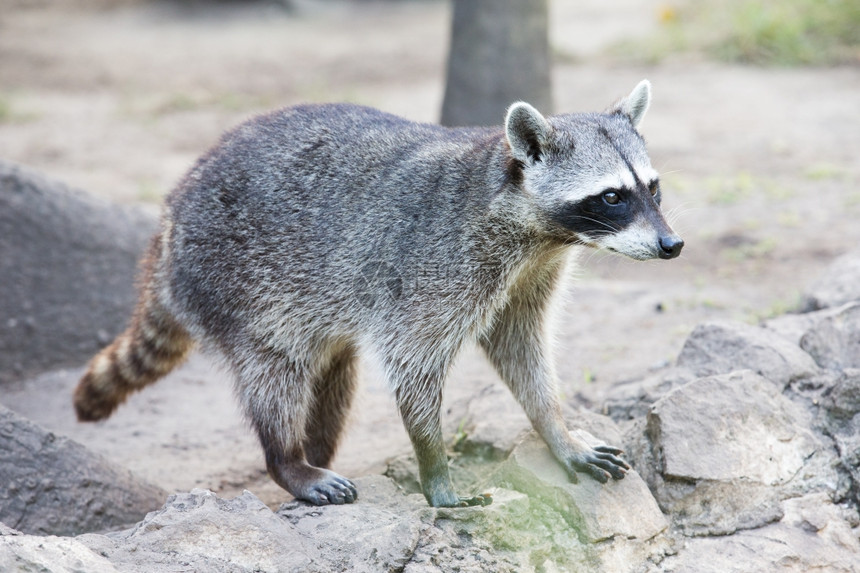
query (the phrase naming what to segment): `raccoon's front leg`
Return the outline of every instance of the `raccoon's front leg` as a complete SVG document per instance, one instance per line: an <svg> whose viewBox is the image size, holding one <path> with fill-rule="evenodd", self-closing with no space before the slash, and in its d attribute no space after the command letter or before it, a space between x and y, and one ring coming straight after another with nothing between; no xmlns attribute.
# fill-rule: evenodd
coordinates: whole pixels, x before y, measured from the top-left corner
<svg viewBox="0 0 860 573"><path fill-rule="evenodd" d="M417 378L402 378L394 381L396 398L403 421L411 441L418 461L420 481L424 495L430 505L436 507L449 507L487 505L492 504L492 498L488 495L480 495L472 497L461 497L456 494L450 479L447 456L440 423L443 375Z"/></svg>
<svg viewBox="0 0 860 573"><path fill-rule="evenodd" d="M583 441L571 436L564 422L556 393L554 373L548 359L547 346L544 339L543 310L549 293L542 297L540 287L549 289L552 284L539 281L536 288L525 296L513 295L494 323L492 329L481 338L480 342L490 360L525 411L535 429L542 437L553 454L564 467L575 484L578 480L577 472L584 472L604 484L610 477L622 480L630 466L619 457L623 452L617 448L609 446L592 447Z"/></svg>

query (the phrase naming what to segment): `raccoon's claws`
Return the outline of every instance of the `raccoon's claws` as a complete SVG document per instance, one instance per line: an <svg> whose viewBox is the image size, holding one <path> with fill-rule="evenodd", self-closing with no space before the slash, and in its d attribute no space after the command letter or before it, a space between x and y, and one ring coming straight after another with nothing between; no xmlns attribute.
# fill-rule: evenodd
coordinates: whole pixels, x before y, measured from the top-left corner
<svg viewBox="0 0 860 573"><path fill-rule="evenodd" d="M332 504L339 505L347 503L352 503L358 499L358 492L356 486L349 480L331 472L329 479L319 481L311 486L307 494L303 495L297 496L315 505L319 506Z"/></svg>
<svg viewBox="0 0 860 573"><path fill-rule="evenodd" d="M619 480L624 478L627 470L631 469L630 465L619 457L624 452L620 449L609 446L598 446L588 451L573 455L566 465L572 483L578 483L578 477L577 472L584 472L603 484L607 483L610 477Z"/></svg>
<svg viewBox="0 0 860 573"><path fill-rule="evenodd" d="M487 506L492 504L493 499L491 493L485 493L469 498L461 497L458 505L459 507L480 506Z"/></svg>
<svg viewBox="0 0 860 573"><path fill-rule="evenodd" d="M615 456L623 455L624 451L618 448L610 446L605 445L601 445L593 448L596 452L608 454L611 454Z"/></svg>

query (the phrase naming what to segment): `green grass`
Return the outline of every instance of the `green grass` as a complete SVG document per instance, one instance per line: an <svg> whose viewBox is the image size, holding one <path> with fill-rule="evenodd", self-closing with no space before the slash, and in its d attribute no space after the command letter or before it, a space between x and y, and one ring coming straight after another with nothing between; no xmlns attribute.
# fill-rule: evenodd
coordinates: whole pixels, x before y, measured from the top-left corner
<svg viewBox="0 0 860 573"><path fill-rule="evenodd" d="M839 165L824 162L820 162L808 166L803 173L806 178L813 181L832 180L839 180L844 179L847 175L847 170Z"/></svg>
<svg viewBox="0 0 860 573"><path fill-rule="evenodd" d="M784 201L790 199L796 195L796 190L784 182L766 176L754 175L748 171L742 170L732 174L708 176L697 188L704 189L704 195L699 195L711 205L734 205L753 198L762 196L775 201ZM829 176L834 171L828 171Z"/></svg>
<svg viewBox="0 0 860 573"><path fill-rule="evenodd" d="M586 384L592 384L596 379L595 374L588 368L583 368L583 382Z"/></svg>
<svg viewBox="0 0 860 573"><path fill-rule="evenodd" d="M776 249L778 242L773 238L767 238L752 243L726 249L723 252L727 259L733 262L737 263L749 260L761 259L770 256Z"/></svg>
<svg viewBox="0 0 860 573"><path fill-rule="evenodd" d="M138 181L138 186L137 199L142 202L155 203L159 204L163 199L163 195L164 193L154 181L149 179L142 179Z"/></svg>
<svg viewBox="0 0 860 573"><path fill-rule="evenodd" d="M752 324L759 324L763 321L782 316L788 313L796 311L801 307L802 296L798 291L786 298L774 300L769 306L763 309L752 310L748 312L744 318L745 322Z"/></svg>
<svg viewBox="0 0 860 573"><path fill-rule="evenodd" d="M756 190L760 187L760 183L748 172L742 171L732 176L724 176L726 177L712 176L705 181L705 187L707 191L706 198L708 202L712 204L727 205L735 204L751 197Z"/></svg>
<svg viewBox="0 0 860 573"><path fill-rule="evenodd" d="M11 104L9 103L8 99L1 95L0 96L0 123L4 123L10 120L12 116Z"/></svg>
<svg viewBox="0 0 860 573"><path fill-rule="evenodd" d="M800 65L829 65L843 63L860 63L860 0L679 0L676 4L665 4L658 13L660 29L654 37L616 46L612 51L618 55L649 62L657 62L673 54L695 52L720 60L759 65L795 66Z"/></svg>
<svg viewBox="0 0 860 573"><path fill-rule="evenodd" d="M19 124L31 122L39 119L39 113L22 111L17 103L13 103L13 96L2 93L0 93L0 124Z"/></svg>

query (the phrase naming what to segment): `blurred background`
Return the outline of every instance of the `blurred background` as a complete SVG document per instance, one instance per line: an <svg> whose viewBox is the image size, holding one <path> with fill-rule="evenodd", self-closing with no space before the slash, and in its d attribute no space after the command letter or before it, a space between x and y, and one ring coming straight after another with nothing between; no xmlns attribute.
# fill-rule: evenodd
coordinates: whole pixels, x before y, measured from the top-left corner
<svg viewBox="0 0 860 573"><path fill-rule="evenodd" d="M673 362L690 330L703 319L728 318L754 323L799 307L801 293L835 257L860 245L860 4L857 0L513 0L408 1L287 0L233 1L175 0L0 0L0 159L22 164L101 198L157 212L160 200L224 130L259 112L302 102L346 101L373 106L414 120L452 124L501 124L508 103L525 98L545 112L601 111L645 77L652 81L654 101L641 127L655 166L663 175L664 208L687 244L679 260L636 263L600 253L586 255L562 321L560 371L565 396L599 406L604 386ZM458 376L493 376L467 356Z"/></svg>
<svg viewBox="0 0 860 573"><path fill-rule="evenodd" d="M726 168L756 168L761 158L740 159L752 150L763 151L751 141L761 136L768 151L789 156L801 146L819 147L803 134L775 124L826 118L788 117L792 103L814 93L819 98L841 87L851 95L860 59L860 4L851 0L742 0L714 1L619 0L610 4L596 0L470 0L455 15L450 1L242 0L0 0L0 151L5 158L37 167L88 191L122 202L158 202L200 152L213 143L221 132L253 114L275 107L310 101L347 101L370 105L417 120L440 121L449 67L453 63L453 96L486 113L472 122L499 124L511 94L519 94L546 112L596 111L627 92L640 76L654 76L655 118L645 130L673 170L690 168L686 154L694 155L697 168L710 150L701 147L705 128L734 134L723 145L739 156ZM814 173L823 178L839 170L839 158L822 151L808 162L832 162L830 171L818 165ZM817 104L850 122L857 107L834 107L837 103L821 98ZM773 110L762 87L770 85L785 107ZM698 107L702 111L694 126L683 114ZM847 150L838 130L831 135L835 149ZM758 106L769 109L750 113L761 122L752 124L742 113ZM467 114L446 123L468 123ZM484 87L458 87L471 81Z"/></svg>
<svg viewBox="0 0 860 573"><path fill-rule="evenodd" d="M750 321L792 307L805 284L834 256L858 243L860 206L860 4L855 0L614 0L471 0L453 4L445 1L240 0L0 0L0 156L115 202L148 205L153 211L195 158L216 142L220 133L258 112L301 102L348 101L372 106L416 120L449 123L501 124L506 105L516 98L529 100L545 112L600 111L646 76L653 82L654 103L641 129L649 142L655 167L663 173L666 207L688 244L681 261L638 265L599 254L586 264L584 274L642 279L660 275L667 309L724 312ZM671 345L658 355L669 360L687 332L682 321Z"/></svg>

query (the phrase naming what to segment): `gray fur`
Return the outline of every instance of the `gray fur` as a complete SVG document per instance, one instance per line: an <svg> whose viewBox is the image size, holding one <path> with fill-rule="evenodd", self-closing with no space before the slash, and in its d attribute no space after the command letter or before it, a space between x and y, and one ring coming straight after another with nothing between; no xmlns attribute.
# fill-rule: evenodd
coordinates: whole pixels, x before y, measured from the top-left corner
<svg viewBox="0 0 860 573"><path fill-rule="evenodd" d="M640 178L654 177L643 142L627 115L618 113L565 115L545 119L527 103L512 106L505 129L452 129L410 122L372 109L350 105L311 105L288 108L251 120L225 135L219 144L201 158L168 199L162 227L162 250L152 277L162 305L199 341L224 355L235 372L238 396L261 439L272 478L295 495L316 503L349 503L358 495L350 481L305 462L328 465L353 393L355 353L372 352L380 358L417 454L425 496L435 506L489 503L486 498L459 499L451 486L440 426L442 387L451 364L464 344L478 341L572 479L582 470L600 480L623 477L627 465L614 447L593 449L569 436L561 417L552 365L548 315L574 244L600 245L628 232L628 225L651 226L655 232L640 240L653 243L671 232ZM636 204L635 217L623 224L609 220L588 223L576 209L605 191L593 186L608 177L631 182L630 205Z"/></svg>

